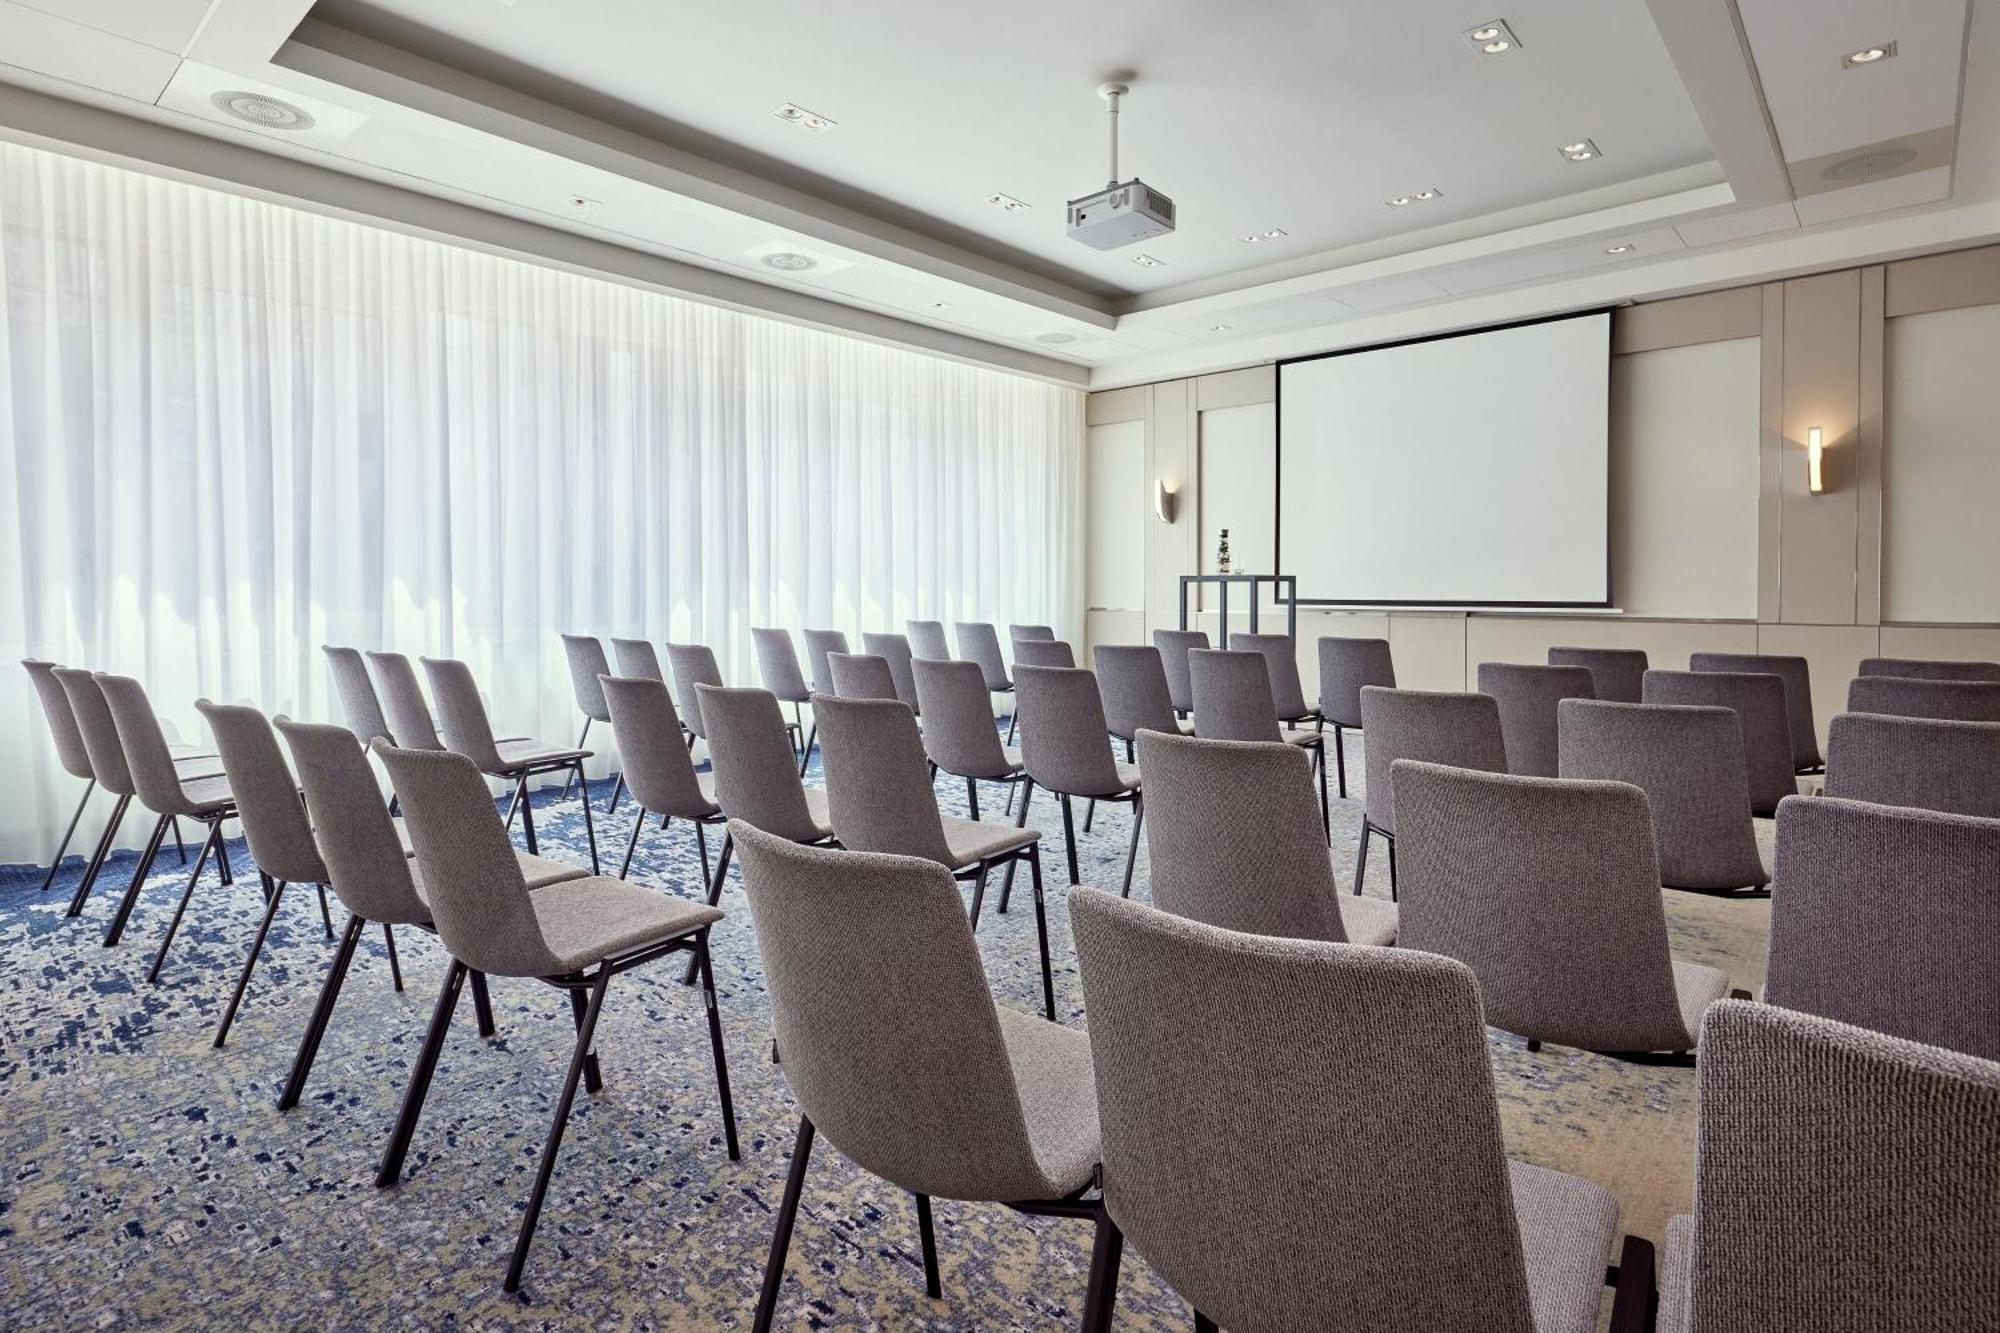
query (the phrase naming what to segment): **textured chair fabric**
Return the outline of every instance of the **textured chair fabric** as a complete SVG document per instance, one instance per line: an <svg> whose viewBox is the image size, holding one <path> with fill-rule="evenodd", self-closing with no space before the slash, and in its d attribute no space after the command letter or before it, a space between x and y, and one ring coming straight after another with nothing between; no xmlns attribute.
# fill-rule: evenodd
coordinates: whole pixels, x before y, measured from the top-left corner
<svg viewBox="0 0 2000 1333"><path fill-rule="evenodd" d="M1264 656L1268 668L1270 689L1279 719L1289 722L1314 718L1317 710L1305 697L1296 655L1296 644L1290 634L1256 634L1239 632L1228 635L1227 647L1232 650L1257 652Z"/></svg>
<svg viewBox="0 0 2000 1333"><path fill-rule="evenodd" d="M983 622L957 622L955 628L960 658L977 663L989 692L1004 692L1012 689L1012 682L1001 648L995 625Z"/></svg>
<svg viewBox="0 0 2000 1333"><path fill-rule="evenodd" d="M1159 649L1133 645L1104 645L1095 649L1093 660L1109 734L1134 741L1141 730L1154 730L1177 736L1185 731L1175 712Z"/></svg>
<svg viewBox="0 0 2000 1333"><path fill-rule="evenodd" d="M575 702L579 711L590 721L606 722L610 720L607 706L598 683L600 678L612 674L601 640L595 637L563 634L562 639Z"/></svg>
<svg viewBox="0 0 2000 1333"><path fill-rule="evenodd" d="M814 842L832 837L823 790L806 790L799 776L798 764L777 699L769 690L698 685L697 689L711 733L707 742L714 775L713 796L730 817L791 841Z"/></svg>
<svg viewBox="0 0 2000 1333"><path fill-rule="evenodd" d="M206 816L231 808L233 801L226 776L183 778L143 687L133 678L101 673L94 676L116 729L119 746L132 782L132 792L143 805L161 816Z"/></svg>
<svg viewBox="0 0 2000 1333"><path fill-rule="evenodd" d="M910 642L903 634L866 632L862 636L864 654L879 657L887 664L896 697L915 714L920 713L912 668L914 656Z"/></svg>
<svg viewBox="0 0 2000 1333"><path fill-rule="evenodd" d="M1751 812L1768 818L1781 800L1798 790L1786 695L1782 679L1770 673L1687 672L1652 669L1644 676L1643 701L1648 704L1728 707L1737 712L1747 769Z"/></svg>
<svg viewBox="0 0 2000 1333"><path fill-rule="evenodd" d="M1862 660L1857 673L1862 676L1886 676L1923 679L2000 682L2000 663L1979 661L1955 661L1877 657Z"/></svg>
<svg viewBox="0 0 2000 1333"><path fill-rule="evenodd" d="M2000 1064L1780 1008L1731 1000L1712 1010L1702 1044L1694 1215L1669 1227L1659 1326L1663 1333L1740 1333L1744 1330L1811 1330L1815 1333L1972 1333L1993 1330L2000 1305L2000 1211L1994 1204L1993 1163L2000 1160Z"/></svg>
<svg viewBox="0 0 2000 1333"><path fill-rule="evenodd" d="M946 869L922 858L801 847L731 821L767 984L782 1072L806 1117L853 1163L905 1189L942 1198L1008 1201L1062 1197L1089 1183L1098 1161L1097 1111L1087 1038L1082 1032L995 1007L957 886ZM864 959L894 959L892 967L857 966Z"/></svg>
<svg viewBox="0 0 2000 1333"><path fill-rule="evenodd" d="M1193 709L1189 656L1193 650L1210 648L1209 636L1203 631L1154 630L1152 634L1153 644L1160 654L1174 708L1184 714Z"/></svg>
<svg viewBox="0 0 2000 1333"><path fill-rule="evenodd" d="M930 761L945 773L979 779L1003 779L1020 770L1019 758L1011 757L1001 743L995 725L990 693L977 663L917 658L913 665L914 680L925 720L921 744Z"/></svg>
<svg viewBox="0 0 2000 1333"><path fill-rule="evenodd" d="M1449 1333L1584 1333L1595 1328L1619 1207L1610 1193L1576 1178L1507 1162L1473 974L1455 961L1402 951L1236 934L1084 889L1069 900L1087 1007L1103 1146L1105 1204L1134 1247L1169 1285L1222 1328Z"/></svg>
<svg viewBox="0 0 2000 1333"><path fill-rule="evenodd" d="M850 651L846 635L841 631L807 629L802 632L811 673L810 685L812 692L827 694L837 693L828 660L830 654L845 654Z"/></svg>
<svg viewBox="0 0 2000 1333"><path fill-rule="evenodd" d="M1608 1053L1693 1050L1704 1010L1727 991L1727 977L1713 967L1677 962L1671 956L1645 793L1625 783L1549 779L1485 773L1402 759L1393 767L1403 860L1399 945L1461 959L1476 973L1489 1024L1529 1037Z"/></svg>
<svg viewBox="0 0 2000 1333"><path fill-rule="evenodd" d="M1227 929L1274 937L1387 945L1396 939L1397 908L1383 900L1341 894L1325 842L1307 757L1295 747L1263 742L1195 739L1151 729L1137 740L1140 768L1145 777L1149 818L1146 834L1153 902L1165 911Z"/></svg>
<svg viewBox="0 0 2000 1333"><path fill-rule="evenodd" d="M1051 641L1057 638L1052 627L1045 625L1010 624L1008 628L1010 641L1014 644L1026 641Z"/></svg>
<svg viewBox="0 0 2000 1333"><path fill-rule="evenodd" d="M1844 712L1830 720L1825 795L1839 798L2000 819L2000 723L1896 717Z"/></svg>
<svg viewBox="0 0 2000 1333"><path fill-rule="evenodd" d="M914 658L920 660L951 660L952 656L943 623L938 621L908 620L906 624L908 642Z"/></svg>
<svg viewBox="0 0 2000 1333"><path fill-rule="evenodd" d="M703 684L717 686L725 684L712 649L705 645L668 643L666 647L669 667L672 674L674 693L678 700L684 723L694 736L707 740L707 734L696 687Z"/></svg>
<svg viewBox="0 0 2000 1333"><path fill-rule="evenodd" d="M2000 682L1877 676L1861 676L1850 683L1847 704L1848 712L1961 721L2000 722Z"/></svg>
<svg viewBox="0 0 2000 1333"><path fill-rule="evenodd" d="M1206 739L1280 742L1284 739L1271 691L1268 667L1261 651L1196 649L1189 653L1189 669L1195 734Z"/></svg>
<svg viewBox="0 0 2000 1333"><path fill-rule="evenodd" d="M880 655L833 653L827 659L833 688L830 697L901 701L889 662Z"/></svg>
<svg viewBox="0 0 2000 1333"><path fill-rule="evenodd" d="M1690 671L1702 672L1767 673L1779 676L1784 685L1795 770L1802 773L1819 769L1824 762L1819 750L1811 690L1808 659L1802 656L1697 652L1690 655Z"/></svg>
<svg viewBox="0 0 2000 1333"><path fill-rule="evenodd" d="M371 651L365 654L376 683L387 718L392 742L401 748L440 749L444 747L414 667L405 654Z"/></svg>
<svg viewBox="0 0 2000 1333"><path fill-rule="evenodd" d="M1106 723L1094 676L1088 670L1073 668L1018 666L1015 679L1022 730L1022 755L1025 770L1036 785L1053 792L1084 797L1110 796L1136 790L1140 784L1138 767L1116 763L1110 748Z"/></svg>
<svg viewBox="0 0 2000 1333"><path fill-rule="evenodd" d="M783 702L802 703L809 701L811 690L804 676L789 632L782 628L753 628L751 632L763 687Z"/></svg>
<svg viewBox="0 0 2000 1333"><path fill-rule="evenodd" d="M325 881L347 909L364 920L400 924L428 924L431 910L418 893L411 865L365 753L357 749L348 730L321 724L295 722L280 716L274 726L289 748L311 817L315 846L328 873Z"/></svg>
<svg viewBox="0 0 2000 1333"><path fill-rule="evenodd" d="M427 658L421 659L438 709L439 733L448 750L469 757L482 772L495 777L516 777L525 769L573 763L588 753L580 749L523 738L498 739L493 732L481 693L468 665L459 660Z"/></svg>
<svg viewBox="0 0 2000 1333"><path fill-rule="evenodd" d="M362 654L355 648L326 645L322 650L328 661L335 688L349 729L360 744L367 747L377 736L391 736L391 731Z"/></svg>
<svg viewBox="0 0 2000 1333"><path fill-rule="evenodd" d="M1017 669L1023 666L1061 668L1073 668L1077 665L1073 648L1068 642L1050 639L1020 639L1014 643L1014 665Z"/></svg>
<svg viewBox="0 0 2000 1333"><path fill-rule="evenodd" d="M650 640L613 638L610 643L617 676L628 678L657 680L664 683L667 678L658 658L657 650Z"/></svg>
<svg viewBox="0 0 2000 1333"><path fill-rule="evenodd" d="M1594 699L1594 680L1587 667L1502 663L1480 663L1477 670L1478 692L1492 696L1497 703L1509 772L1519 775L1553 777L1558 773L1558 704L1567 699Z"/></svg>
<svg viewBox="0 0 2000 1333"><path fill-rule="evenodd" d="M1366 818L1370 824L1394 836L1397 831L1397 804L1389 773L1392 762L1404 758L1496 773L1508 771L1497 702L1484 694L1405 690L1365 685L1360 693L1366 782Z"/></svg>
<svg viewBox="0 0 2000 1333"><path fill-rule="evenodd" d="M91 780L95 775L77 718L61 682L56 676L57 664L36 659L24 659L22 664L29 674L43 712L61 767L72 776Z"/></svg>
<svg viewBox="0 0 2000 1333"><path fill-rule="evenodd" d="M261 872L284 882L324 884L331 878L320 854L298 789L269 722L257 709L240 705L219 705L202 698L195 705L210 727L252 858ZM360 758L350 739L349 751Z"/></svg>
<svg viewBox="0 0 2000 1333"><path fill-rule="evenodd" d="M96 781L109 792L121 796L134 796L136 792L115 722L98 681L93 673L85 669L56 667L51 673L63 690Z"/></svg>
<svg viewBox="0 0 2000 1333"><path fill-rule="evenodd" d="M1371 686L1396 689L1396 677L1388 640L1323 636L1316 641L1320 678L1319 711L1329 721L1344 727L1362 727L1360 697L1361 689Z"/></svg>
<svg viewBox="0 0 2000 1333"><path fill-rule="evenodd" d="M1643 678L1650 665L1645 650L1557 646L1548 649L1546 660L1550 666L1580 666L1590 671L1593 682L1593 697L1600 700L1635 704L1643 701Z"/></svg>
<svg viewBox="0 0 2000 1333"><path fill-rule="evenodd" d="M1780 806L1765 1001L1994 1061L2000 1055L2000 820L1881 806L1833 798L1793 797Z"/></svg>
<svg viewBox="0 0 2000 1333"><path fill-rule="evenodd" d="M700 819L718 814L720 807L695 769L675 705L664 683L642 679L605 676L599 681L629 791L644 811L671 817Z"/></svg>
<svg viewBox="0 0 2000 1333"><path fill-rule="evenodd" d="M1647 793L1662 885L1669 888L1711 891L1761 887L1769 882L1749 810L1748 779L1738 718L1732 709L1566 699L1558 704L1559 777L1628 783Z"/></svg>

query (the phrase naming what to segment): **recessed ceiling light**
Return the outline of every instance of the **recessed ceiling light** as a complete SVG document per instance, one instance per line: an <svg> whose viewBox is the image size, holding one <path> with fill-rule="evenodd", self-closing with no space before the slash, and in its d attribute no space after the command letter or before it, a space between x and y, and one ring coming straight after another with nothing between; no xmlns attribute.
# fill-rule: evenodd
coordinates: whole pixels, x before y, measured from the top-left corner
<svg viewBox="0 0 2000 1333"><path fill-rule="evenodd" d="M1035 341L1046 345L1057 346L1069 344L1077 341L1077 335L1067 332L1055 331L1036 335Z"/></svg>
<svg viewBox="0 0 2000 1333"><path fill-rule="evenodd" d="M598 207L600 201L586 196L578 195L571 195L568 201L571 206L579 210L589 210Z"/></svg>
<svg viewBox="0 0 2000 1333"><path fill-rule="evenodd" d="M1394 197L1385 201L1389 207L1402 208L1417 202L1428 202L1441 197L1441 191L1433 187L1420 191Z"/></svg>
<svg viewBox="0 0 2000 1333"><path fill-rule="evenodd" d="M838 122L791 103L787 103L776 108L773 114L783 120L814 132L822 132L835 126Z"/></svg>
<svg viewBox="0 0 2000 1333"><path fill-rule="evenodd" d="M1157 267L1164 266L1164 261L1148 254L1135 255L1133 262L1144 267Z"/></svg>
<svg viewBox="0 0 2000 1333"><path fill-rule="evenodd" d="M1480 54L1497 55L1520 47L1520 42L1504 19L1496 19L1467 30L1462 34Z"/></svg>
<svg viewBox="0 0 2000 1333"><path fill-rule="evenodd" d="M1562 145L1558 152L1566 159L1573 162L1589 161L1600 156L1600 151L1592 139L1585 139Z"/></svg>
<svg viewBox="0 0 2000 1333"><path fill-rule="evenodd" d="M1408 206L1412 201L1411 196L1398 196L1387 201L1389 206L1398 208Z"/></svg>
<svg viewBox="0 0 2000 1333"><path fill-rule="evenodd" d="M986 202L1003 210L1010 213L1017 213L1028 209L1032 206L1023 201L1003 193L996 192L986 197Z"/></svg>
<svg viewBox="0 0 2000 1333"><path fill-rule="evenodd" d="M1634 250L1634 246L1630 244L1620 244L1608 247L1603 252L1609 255L1619 255L1629 253Z"/></svg>
<svg viewBox="0 0 2000 1333"><path fill-rule="evenodd" d="M1260 243L1265 239L1263 234L1254 234L1243 235L1238 238L1241 243L1252 244Z"/></svg>
<svg viewBox="0 0 2000 1333"><path fill-rule="evenodd" d="M931 304L931 308L938 310L947 310L953 308L949 302L937 301Z"/></svg>
<svg viewBox="0 0 2000 1333"><path fill-rule="evenodd" d="M781 251L762 256L761 263L774 269L787 272L797 272L810 270L818 267L818 261L811 256L795 252Z"/></svg>
<svg viewBox="0 0 2000 1333"><path fill-rule="evenodd" d="M1280 228L1272 228L1263 233L1264 239L1277 239L1286 237L1289 234L1284 230Z"/></svg>
<svg viewBox="0 0 2000 1333"><path fill-rule="evenodd" d="M1257 244L1269 239L1280 239L1285 237L1289 234L1281 228L1272 228L1261 232L1242 235L1238 238L1241 243L1252 244Z"/></svg>
<svg viewBox="0 0 2000 1333"><path fill-rule="evenodd" d="M1209 331L1217 333L1232 331L1232 326L1225 323L1220 323L1209 326Z"/></svg>
<svg viewBox="0 0 2000 1333"><path fill-rule="evenodd" d="M1859 50L1846 55L1842 61L1843 68L1854 68L1871 64L1896 56L1898 46L1892 41Z"/></svg>

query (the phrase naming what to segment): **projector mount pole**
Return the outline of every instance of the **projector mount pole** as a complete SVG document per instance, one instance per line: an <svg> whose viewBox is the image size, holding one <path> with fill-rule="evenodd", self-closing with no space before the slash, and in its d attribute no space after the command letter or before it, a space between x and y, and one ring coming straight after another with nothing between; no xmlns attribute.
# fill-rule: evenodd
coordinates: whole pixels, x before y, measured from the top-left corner
<svg viewBox="0 0 2000 1333"><path fill-rule="evenodd" d="M1098 95L1107 102L1109 118L1109 159L1110 171L1107 188L1115 187L1118 183L1118 146L1120 98L1130 92L1127 84L1115 82L1106 82L1097 89Z"/></svg>

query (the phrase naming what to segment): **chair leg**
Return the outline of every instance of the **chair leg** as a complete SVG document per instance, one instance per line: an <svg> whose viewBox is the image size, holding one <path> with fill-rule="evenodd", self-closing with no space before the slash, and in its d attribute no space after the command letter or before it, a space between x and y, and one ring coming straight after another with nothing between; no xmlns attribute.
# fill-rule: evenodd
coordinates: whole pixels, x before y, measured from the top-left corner
<svg viewBox="0 0 2000 1333"><path fill-rule="evenodd" d="M1059 802L1063 819L1065 843L1068 858L1069 880L1071 884L1080 883L1080 874L1077 850L1072 798L1066 793L1059 793Z"/></svg>
<svg viewBox="0 0 2000 1333"><path fill-rule="evenodd" d="M1335 723L1333 734L1338 782L1338 792L1341 799L1347 799L1349 794L1344 756L1344 729L1339 723Z"/></svg>
<svg viewBox="0 0 2000 1333"><path fill-rule="evenodd" d="M1369 845L1372 829L1371 824L1364 818L1360 833L1353 893L1357 896L1362 896L1364 887Z"/></svg>
<svg viewBox="0 0 2000 1333"><path fill-rule="evenodd" d="M1330 807L1328 789L1326 757L1323 740L1315 753L1315 763L1317 772L1324 839L1327 845L1331 844L1330 821Z"/></svg>
<svg viewBox="0 0 2000 1333"><path fill-rule="evenodd" d="M800 774L803 779L809 769L812 752L816 741L816 719L808 731L800 765Z"/></svg>
<svg viewBox="0 0 2000 1333"><path fill-rule="evenodd" d="M525 789L524 784L517 782L510 800L506 815L503 821L503 827L510 835L516 815L521 805L522 797ZM392 816L394 811L392 802Z"/></svg>
<svg viewBox="0 0 2000 1333"><path fill-rule="evenodd" d="M1017 829L1025 826L1034 789L1033 779L1029 778L1019 783L1021 799L1019 811L1015 821ZM1000 899L997 910L1003 916L1008 910L1011 898L1011 888L1018 863L1017 859L1010 862L1003 878Z"/></svg>
<svg viewBox="0 0 2000 1333"><path fill-rule="evenodd" d="M526 775L517 780L517 794L516 801L521 813L525 848L531 855L538 854L538 847L534 826L531 799Z"/></svg>
<svg viewBox="0 0 2000 1333"><path fill-rule="evenodd" d="M66 912L69 917L79 916L92 888L132 798L128 796L120 796L117 801L83 874Z"/></svg>
<svg viewBox="0 0 2000 1333"><path fill-rule="evenodd" d="M600 963L598 975L579 1021L577 1043L553 1117L533 1187L528 1199L517 1242L503 1287L508 1293L518 1291L526 1261L560 1147L573 1106L578 1083L588 1061L588 1055L612 971L608 965Z"/></svg>
<svg viewBox="0 0 2000 1333"><path fill-rule="evenodd" d="M1108 1333L1112 1326L1123 1243L1122 1233L1110 1216L1100 1208L1095 1224L1096 1228L1082 1324L1083 1333Z"/></svg>
<svg viewBox="0 0 2000 1333"><path fill-rule="evenodd" d="M1127 863L1125 868L1121 896L1129 898L1136 859L1136 851L1140 842L1143 825L1144 811L1143 796L1135 796L1133 805L1134 813L1134 822L1128 852Z"/></svg>
<svg viewBox="0 0 2000 1333"><path fill-rule="evenodd" d="M709 882L706 901L708 906L714 907L719 905L733 850L733 835L726 833L715 874ZM691 956L683 978L683 985L693 985L698 974L699 959Z"/></svg>
<svg viewBox="0 0 2000 1333"><path fill-rule="evenodd" d="M1056 1020L1053 995L1052 972L1045 905L1045 894L1038 845L1030 845L1029 857L1045 1010L1045 1017L1052 1022Z"/></svg>
<svg viewBox="0 0 2000 1333"><path fill-rule="evenodd" d="M593 1049L586 1058L584 1077L586 1090L593 1095L600 1093L603 1086L598 1058ZM586 997L580 989L567 988L577 1030L581 1033L587 1007Z"/></svg>
<svg viewBox="0 0 2000 1333"><path fill-rule="evenodd" d="M778 1296L783 1281L784 1267L799 1206L800 1196L813 1145L815 1132L811 1120L802 1116L790 1163L786 1184L773 1234L771 1246L753 1324L753 1333L770 1333Z"/></svg>
<svg viewBox="0 0 2000 1333"><path fill-rule="evenodd" d="M324 883L315 883L317 893L323 921L323 926L326 939L333 940L334 934L325 887Z"/></svg>
<svg viewBox="0 0 2000 1333"><path fill-rule="evenodd" d="M389 922L384 921L382 925L387 957L391 973L394 990L399 993L403 991L404 987L392 928Z"/></svg>
<svg viewBox="0 0 2000 1333"><path fill-rule="evenodd" d="M717 998L715 992L708 929L704 928L697 936L696 957L701 975L719 1097L724 1122L727 1151L731 1161L740 1160L740 1150Z"/></svg>
<svg viewBox="0 0 2000 1333"><path fill-rule="evenodd" d="M1398 887L1395 842L1394 834L1384 834L1387 844L1392 903L1398 901Z"/></svg>
<svg viewBox="0 0 2000 1333"><path fill-rule="evenodd" d="M1216 1324L1205 1316L1197 1309L1193 1314L1196 1333L1218 1333Z"/></svg>
<svg viewBox="0 0 2000 1333"><path fill-rule="evenodd" d="M976 932L990 869L990 862L982 860L979 865L969 911L970 928Z"/></svg>
<svg viewBox="0 0 2000 1333"><path fill-rule="evenodd" d="M625 780L621 771L614 775L614 784L605 808L606 817L614 814L622 794L626 788Z"/></svg>
<svg viewBox="0 0 2000 1333"><path fill-rule="evenodd" d="M215 851L221 885L230 886L234 884L233 868L229 857L226 838L221 834L221 820L216 823L217 835Z"/></svg>
<svg viewBox="0 0 2000 1333"><path fill-rule="evenodd" d="M710 854L706 838L705 825L701 820L697 819L693 821L699 852L703 867L704 885L712 878L712 868Z"/></svg>
<svg viewBox="0 0 2000 1333"><path fill-rule="evenodd" d="M1010 714L1010 723L1005 744L1010 746L1014 743L1018 721L1018 706Z"/></svg>
<svg viewBox="0 0 2000 1333"><path fill-rule="evenodd" d="M575 748L582 749L587 739L592 719L586 716ZM564 787L559 799L566 800L569 794L572 778L581 776L580 768L574 773L566 772Z"/></svg>
<svg viewBox="0 0 2000 1333"><path fill-rule="evenodd" d="M980 819L977 785L976 779L968 776L965 780L966 786L969 818L975 822Z"/></svg>
<svg viewBox="0 0 2000 1333"><path fill-rule="evenodd" d="M382 1189L399 1183L402 1169L468 970L462 962L454 958L448 967L425 1039L406 1090L397 1122L380 1164L375 1183Z"/></svg>
<svg viewBox="0 0 2000 1333"><path fill-rule="evenodd" d="M177 816L171 820L172 832L176 845L179 862L182 866L187 865L187 855Z"/></svg>
<svg viewBox="0 0 2000 1333"><path fill-rule="evenodd" d="M89 781L51 861L40 890L44 893L49 889L60 866L89 799L97 787L94 778Z"/></svg>
<svg viewBox="0 0 2000 1333"><path fill-rule="evenodd" d="M214 849L220 862L222 838L222 824L219 819L211 824L208 838L204 843L202 852L197 856L195 868L189 877L182 897L163 937L148 975L148 983L156 983L171 944L176 934L194 890L200 878L210 849Z"/></svg>
<svg viewBox="0 0 2000 1333"><path fill-rule="evenodd" d="M921 1253L925 1276L926 1294L933 1299L941 1298L941 1290L930 1197L925 1193L912 1192L916 1207Z"/></svg>
<svg viewBox="0 0 2000 1333"><path fill-rule="evenodd" d="M601 874L601 869L592 813L588 796L587 781L584 776L584 761L578 760L575 766L581 797L581 806L590 853L591 869L593 875Z"/></svg>
<svg viewBox="0 0 2000 1333"><path fill-rule="evenodd" d="M365 922L357 915L351 914L277 1105L280 1111L290 1110L297 1105L327 1026L337 997Z"/></svg>
<svg viewBox="0 0 2000 1333"><path fill-rule="evenodd" d="M215 1048L222 1048L246 990L250 978L281 900L284 884L280 883L273 887L269 876L260 872L260 876L270 891L265 912L231 997L220 1020L213 1042Z"/></svg>
<svg viewBox="0 0 2000 1333"><path fill-rule="evenodd" d="M164 817L156 820L153 832L107 929L104 941L107 946L115 945L120 939L138 895L151 872L168 826L168 820ZM69 915L77 915L92 877L101 870L101 862L86 872L86 876L71 904ZM107 829L107 840L111 832Z"/></svg>
<svg viewBox="0 0 2000 1333"><path fill-rule="evenodd" d="M646 809L635 802L635 815L627 846L618 876L622 880L627 878L638 840L648 814Z"/></svg>
<svg viewBox="0 0 2000 1333"><path fill-rule="evenodd" d="M497 1030L491 1005L486 975L482 972L469 969L470 985L473 993L478 1033L483 1038L492 1038Z"/></svg>

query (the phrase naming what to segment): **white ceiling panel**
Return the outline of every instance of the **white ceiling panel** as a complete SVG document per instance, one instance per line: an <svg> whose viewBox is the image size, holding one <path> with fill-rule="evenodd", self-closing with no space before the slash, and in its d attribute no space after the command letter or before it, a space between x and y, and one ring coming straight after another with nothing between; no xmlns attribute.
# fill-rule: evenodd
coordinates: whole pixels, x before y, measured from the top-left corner
<svg viewBox="0 0 2000 1333"><path fill-rule="evenodd" d="M25 7L46 11L85 26L103 31L173 54L181 53L200 27L209 6L209 0L17 0Z"/></svg>
<svg viewBox="0 0 2000 1333"><path fill-rule="evenodd" d="M10 65L75 84L147 103L157 98L175 71L176 57L148 45L60 17L44 9L0 0L0 70Z"/></svg>

